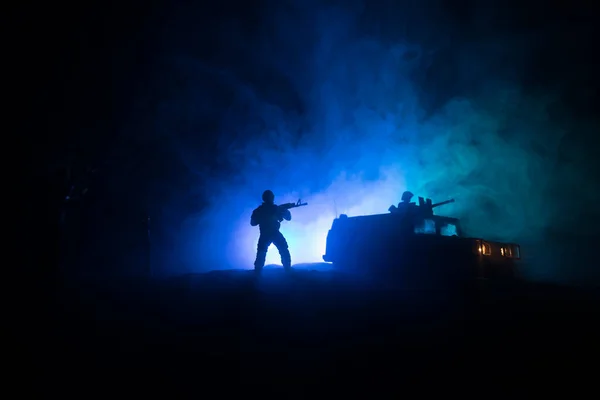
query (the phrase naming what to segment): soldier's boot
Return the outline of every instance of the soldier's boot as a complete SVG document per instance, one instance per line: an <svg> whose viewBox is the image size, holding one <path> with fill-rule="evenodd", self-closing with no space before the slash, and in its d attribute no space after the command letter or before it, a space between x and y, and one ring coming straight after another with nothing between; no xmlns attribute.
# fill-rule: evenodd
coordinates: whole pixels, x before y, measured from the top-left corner
<svg viewBox="0 0 600 400"><path fill-rule="evenodd" d="M288 249L286 248L285 248L280 251L281 261L285 271L291 271L291 256Z"/></svg>
<svg viewBox="0 0 600 400"><path fill-rule="evenodd" d="M266 251L258 251L257 254L254 264L254 271L258 273L262 272L266 259Z"/></svg>

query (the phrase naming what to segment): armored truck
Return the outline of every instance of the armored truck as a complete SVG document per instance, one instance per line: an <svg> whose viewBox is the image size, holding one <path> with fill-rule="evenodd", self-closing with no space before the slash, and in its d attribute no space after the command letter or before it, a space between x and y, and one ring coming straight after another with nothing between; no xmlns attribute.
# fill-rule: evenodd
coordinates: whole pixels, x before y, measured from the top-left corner
<svg viewBox="0 0 600 400"><path fill-rule="evenodd" d="M404 200L413 196L408 192L409 196L403 196L403 203L389 208L389 213L383 214L350 217L343 214L334 220L327 236L326 251L323 260L332 264L335 268L373 273L380 273L406 279L410 281L429 281L480 278L515 278L518 273L518 262L521 257L519 245L514 243L504 243L465 236L458 218L434 215L433 208L455 201L450 200L434 205L431 200L419 197L419 205Z"/></svg>

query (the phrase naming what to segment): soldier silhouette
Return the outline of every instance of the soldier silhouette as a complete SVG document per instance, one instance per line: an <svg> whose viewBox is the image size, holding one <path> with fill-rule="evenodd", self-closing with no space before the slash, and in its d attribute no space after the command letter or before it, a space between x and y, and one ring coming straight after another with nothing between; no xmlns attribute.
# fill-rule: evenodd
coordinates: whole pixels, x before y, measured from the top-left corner
<svg viewBox="0 0 600 400"><path fill-rule="evenodd" d="M393 213L407 213L416 211L416 204L411 201L414 195L411 191L406 191L402 194L401 201L396 208L394 204L387 210Z"/></svg>
<svg viewBox="0 0 600 400"><path fill-rule="evenodd" d="M257 248L257 253L254 266L256 272L261 272L264 266L267 252L270 244L274 244L277 248L280 254L283 267L288 272L291 268L291 258L286 239L280 231L280 222L285 219L287 221L291 221L291 214L289 210L280 207L274 204L274 193L270 190L266 190L262 195L263 203L252 212L250 226L259 226L260 232Z"/></svg>

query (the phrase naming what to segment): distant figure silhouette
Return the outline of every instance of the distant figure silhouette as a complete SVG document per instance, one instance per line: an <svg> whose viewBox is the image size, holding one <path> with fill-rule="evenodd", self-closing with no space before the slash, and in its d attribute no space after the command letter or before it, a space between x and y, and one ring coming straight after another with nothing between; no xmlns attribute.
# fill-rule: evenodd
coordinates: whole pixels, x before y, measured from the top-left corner
<svg viewBox="0 0 600 400"><path fill-rule="evenodd" d="M402 194L401 201L397 207L394 205L390 206L388 210L392 213L405 213L412 212L416 211L416 204L411 202L411 199L415 196L411 191L406 191Z"/></svg>
<svg viewBox="0 0 600 400"><path fill-rule="evenodd" d="M260 272L264 267L267 251L271 243L275 245L279 251L284 269L288 272L291 268L291 258L286 239L280 231L280 222L285 219L287 221L291 221L291 214L289 210L278 206L274 203L274 193L270 190L266 190L262 195L263 203L253 211L250 222L251 226L259 226L260 232L257 248L257 253L254 266L256 272Z"/></svg>

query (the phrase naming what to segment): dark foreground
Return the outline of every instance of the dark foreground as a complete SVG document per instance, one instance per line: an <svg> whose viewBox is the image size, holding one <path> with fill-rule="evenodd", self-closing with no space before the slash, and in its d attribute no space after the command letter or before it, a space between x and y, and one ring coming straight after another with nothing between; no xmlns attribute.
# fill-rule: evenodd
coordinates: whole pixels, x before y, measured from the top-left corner
<svg viewBox="0 0 600 400"><path fill-rule="evenodd" d="M31 344L36 375L53 383L43 387L47 394L76 387L132 389L143 394L160 385L174 392L199 392L216 385L219 397L231 391L241 393L258 384L262 391L276 391L286 398L299 398L316 385L343 394L360 390L401 395L409 384L421 386L419 394L431 390L441 393L452 387L475 391L505 387L529 387L545 393L554 384L567 384L575 391L593 384L598 358L600 325L597 296L592 292L531 283L497 284L487 281L417 290L395 288L391 282L368 282L361 278L324 271L297 270L289 276L279 269L265 270L260 280L250 271L222 271L162 280L99 280L66 284L56 302L52 302L52 319L37 342Z"/></svg>

